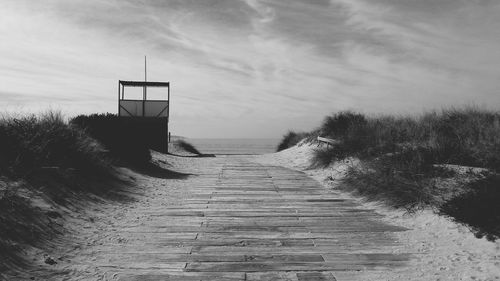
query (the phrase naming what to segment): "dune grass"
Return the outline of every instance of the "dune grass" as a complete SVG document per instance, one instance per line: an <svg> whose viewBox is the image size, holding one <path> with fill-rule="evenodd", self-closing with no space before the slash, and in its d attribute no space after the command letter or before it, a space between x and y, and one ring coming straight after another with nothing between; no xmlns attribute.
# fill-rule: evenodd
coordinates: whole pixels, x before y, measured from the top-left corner
<svg viewBox="0 0 500 281"><path fill-rule="evenodd" d="M350 111L335 113L325 118L320 128L311 133L338 140L340 142L327 149L320 149L315 152L313 166L327 166L333 162L354 156L362 161L357 165L351 165L341 187L372 199L381 200L396 208L404 208L411 212L427 206L442 208L441 214L447 214L459 221L467 224L490 238L500 236L500 230L492 225L500 225L499 209L487 204L480 215L474 215L474 208L465 207L465 198L478 202L489 196L497 198L500 187L497 180L481 180L492 177L500 172L500 113L471 107L445 109L422 114L418 116L368 116ZM442 188L443 182L448 182L456 176L452 170L443 168L443 165L455 165L486 168L489 172L485 175L474 175L467 181L455 181L453 189ZM494 188L492 182L497 184Z"/></svg>
<svg viewBox="0 0 500 281"><path fill-rule="evenodd" d="M65 122L61 114L56 112L48 112L38 116L32 115L17 118L3 117L0 121L0 174L16 178L24 178L38 169L45 167L72 168L84 173L92 174L109 173L111 168L110 163L102 154L104 149L99 143L87 135L81 130Z"/></svg>
<svg viewBox="0 0 500 281"><path fill-rule="evenodd" d="M320 134L342 141L332 151L326 152L319 151L318 156L326 164L337 159L343 159L346 155L354 156L364 159L370 159L391 153L396 154L403 153L407 158L408 162L413 162L423 157L422 162L431 163L453 164L488 168L495 171L500 171L500 113L483 110L472 107L467 107L460 109L446 109L439 112L432 112L413 117L380 116L376 117L367 117L363 115L350 112L343 112L327 117L320 128Z"/></svg>
<svg viewBox="0 0 500 281"><path fill-rule="evenodd" d="M278 145L277 150L278 152L284 150L293 146L300 142L300 141L308 136L308 133L300 132L289 131L287 134L285 134Z"/></svg>
<svg viewBox="0 0 500 281"><path fill-rule="evenodd" d="M87 200L106 194L117 186L117 173L111 164L111 160L104 154L104 148L94 139L89 136L81 129L66 122L59 112L47 112L43 114L17 117L4 115L0 120L0 259L6 263L0 263L0 274L8 268L7 264L30 263L21 252L24 247L39 247L45 242L52 240L62 231L61 215L58 211L63 205L65 210L77 208Z"/></svg>
<svg viewBox="0 0 500 281"><path fill-rule="evenodd" d="M70 120L71 124L84 130L88 135L97 140L109 151L110 156L127 165L140 166L149 165L151 158L150 149L165 152L168 133L166 123L164 118L120 117L114 114L102 114L80 115Z"/></svg>
<svg viewBox="0 0 500 281"><path fill-rule="evenodd" d="M202 154L195 146L188 142L182 139L179 139L175 141L178 146L185 151L193 154L200 155Z"/></svg>

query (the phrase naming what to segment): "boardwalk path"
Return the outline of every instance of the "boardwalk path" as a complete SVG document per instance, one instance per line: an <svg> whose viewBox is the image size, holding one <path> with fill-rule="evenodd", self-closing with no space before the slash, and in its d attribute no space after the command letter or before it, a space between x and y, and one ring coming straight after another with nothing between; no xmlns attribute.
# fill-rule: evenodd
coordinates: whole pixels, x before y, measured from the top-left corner
<svg viewBox="0 0 500 281"><path fill-rule="evenodd" d="M201 166L191 168L193 175L180 187L185 194L167 205L160 191L145 204L129 212L128 216L137 216L138 222L118 225L112 229L122 238L119 242L104 243L92 253L93 259L101 272L105 272L109 278L123 280L330 280L355 280L356 272L374 270L390 270L405 263L409 257L404 254L392 254L398 251L399 244L393 237L392 232L405 230L380 222L378 213L362 208L354 202L340 198L335 192L329 191L303 173L280 167L266 166L253 163L242 157L222 157L224 158L201 159Z"/></svg>

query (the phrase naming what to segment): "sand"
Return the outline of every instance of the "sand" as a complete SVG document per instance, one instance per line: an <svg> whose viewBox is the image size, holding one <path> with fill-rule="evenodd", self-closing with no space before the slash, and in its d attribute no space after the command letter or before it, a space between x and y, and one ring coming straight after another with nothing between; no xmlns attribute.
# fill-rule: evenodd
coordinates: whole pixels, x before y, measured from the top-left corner
<svg viewBox="0 0 500 281"><path fill-rule="evenodd" d="M107 271L98 265L113 261L107 259L105 251L116 251L108 246L119 247L130 242L122 229L128 226L141 224L150 220L147 214L151 209L177 205L182 199L189 198L189 188L204 184L201 177L194 176L183 180L182 174L170 174L163 178L158 176L153 177L122 168L122 174L133 180L135 184L129 188L125 188L116 193L123 199L98 198L94 201L85 203L85 209L71 210L60 206L57 211L65 217L52 220L64 224L65 232L55 240L49 241L44 248L27 250L26 254L32 257L33 265L29 271L8 280L45 280L116 280L116 276L109 275ZM484 239L478 239L464 226L458 224L445 217L438 216L430 210L424 210L412 215L407 214L403 211L391 209L377 202L364 202L362 198L341 191L342 196L358 201L363 207L375 209L379 213L385 215L384 220L391 224L406 227L411 230L397 233L397 237L404 245L400 252L414 253L414 257L406 267L402 267L390 272L360 272L352 278L352 273L336 273L337 280L500 280L500 242L491 242ZM316 145L305 144L278 153L256 156L249 156L251 160L263 164L281 166L302 171L322 184L325 189L336 190L348 163L337 163L327 168L310 169L310 161ZM216 171L207 166L208 158L177 157L154 154L155 161L162 167L180 172L193 172L210 175ZM55 264L49 264L45 261L55 261Z"/></svg>
<svg viewBox="0 0 500 281"><path fill-rule="evenodd" d="M408 265L393 272L370 272L361 274L357 280L500 280L500 241L492 242L488 241L484 238L479 239L466 227L453 221L447 217L439 216L429 209L423 210L413 214L409 214L402 210L397 210L390 208L379 202L367 202L362 198L343 192L344 197L355 199L366 207L375 209L379 213L385 215L385 220L392 224L409 228L409 231L400 232L396 235L404 244L404 252L414 253L415 258ZM310 161L315 149L320 149L314 144L300 144L289 149L276 153L256 156L253 161L264 164L277 165L303 171L321 183L327 189L336 190L343 176L347 166L352 163L336 163L326 168L310 168Z"/></svg>

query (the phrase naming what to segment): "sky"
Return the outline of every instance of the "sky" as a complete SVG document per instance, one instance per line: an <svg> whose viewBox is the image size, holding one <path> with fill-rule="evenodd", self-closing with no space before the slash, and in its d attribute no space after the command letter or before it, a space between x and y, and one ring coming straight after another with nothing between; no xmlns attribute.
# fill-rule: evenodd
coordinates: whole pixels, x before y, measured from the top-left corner
<svg viewBox="0 0 500 281"><path fill-rule="evenodd" d="M144 55L148 61L148 81L171 81L170 130L173 134L196 138L280 138L287 130L308 131L318 126L326 115L343 110L353 110L368 114L414 114L443 107L473 105L498 110L500 106L500 1L494 0L163 0L0 0L0 112L37 112L49 109L60 110L69 117L79 114L117 112L117 80L144 80Z"/></svg>

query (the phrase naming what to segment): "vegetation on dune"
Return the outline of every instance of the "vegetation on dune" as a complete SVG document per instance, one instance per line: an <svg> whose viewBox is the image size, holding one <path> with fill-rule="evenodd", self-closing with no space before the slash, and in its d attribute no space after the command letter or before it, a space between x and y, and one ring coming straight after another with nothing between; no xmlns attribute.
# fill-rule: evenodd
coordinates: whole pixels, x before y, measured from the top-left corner
<svg viewBox="0 0 500 281"><path fill-rule="evenodd" d="M316 150L312 165L325 167L333 162L352 157L362 160L359 164L350 166L341 188L347 189L371 198L385 201L391 205L412 211L427 206L442 208L441 213L450 215L459 221L467 224L490 238L500 236L500 230L491 225L500 225L499 209L492 204L485 203L480 213L485 219L479 219L477 209L466 207L465 201L469 200L478 204L489 196L497 199L500 187L496 175L500 170L500 112L487 111L472 107L456 108L426 113L419 116L366 116L362 114L348 111L336 113L325 118L320 128L310 134L340 140L337 144L325 149ZM486 168L489 172L485 174L477 174L461 177L452 170L446 169L446 165L455 165ZM454 182L453 188L443 188L452 178Z"/></svg>
<svg viewBox="0 0 500 281"><path fill-rule="evenodd" d="M78 116L70 120L70 123L82 129L89 135L104 145L109 151L111 156L115 159L134 165L147 165L151 159L149 137L137 132L141 131L133 121L138 120L133 117L128 117L124 119L114 114L93 114L88 116L84 115ZM143 128L145 132L148 128ZM146 127L148 124L144 124Z"/></svg>
<svg viewBox="0 0 500 281"><path fill-rule="evenodd" d="M278 143L277 151L281 151L291 147L297 144L303 139L307 137L308 135L307 133L299 132L299 133L292 131L290 131L286 134L285 134L279 144Z"/></svg>
<svg viewBox="0 0 500 281"><path fill-rule="evenodd" d="M4 270L12 267L7 265L17 265L29 262L24 254L20 254L26 246L37 247L53 239L62 232L61 213L82 206L86 200L101 200L95 198L111 198L109 191L116 189L119 183L122 187L125 182L117 181L119 177L102 145L79 128L65 121L61 114L56 112L48 112L44 114L15 117L4 116L0 121L0 261L0 279Z"/></svg>
<svg viewBox="0 0 500 281"><path fill-rule="evenodd" d="M182 139L180 139L175 141L178 146L185 151L194 154L201 155L202 153L195 147L190 143Z"/></svg>
<svg viewBox="0 0 500 281"><path fill-rule="evenodd" d="M320 129L321 134L342 141L327 155L331 156L330 161L345 158L346 155L368 159L391 153L404 153L407 157L414 158L425 157L427 163L440 163L482 167L488 168L496 171L500 171L500 113L484 111L474 108L466 108L464 109L451 109L429 113L416 117L399 117L389 116L367 117L349 112L341 112L326 118ZM326 159L322 154L320 159ZM325 153L319 150L318 154Z"/></svg>
<svg viewBox="0 0 500 281"><path fill-rule="evenodd" d="M90 174L101 173L109 173L111 168L107 159L102 154L103 150L102 146L79 129L68 124L58 112L48 112L39 116L31 115L18 118L3 117L0 121L0 174L15 178L23 178L43 167L73 168L81 172Z"/></svg>
<svg viewBox="0 0 500 281"><path fill-rule="evenodd" d="M58 112L49 112L39 115L31 115L18 117L6 116L0 119L0 279L9 279L10 273L17 275L18 272L7 272L13 269L25 269L31 267L33 257L26 254L47 248L67 230L64 225L65 213L86 211L89 201L100 202L107 200L134 200L121 192L115 192L128 187L130 180L119 173L112 164L124 163L133 169L150 176L161 178L184 178L188 175L165 170L151 161L150 146L161 146L165 147L166 129L155 130L165 124L164 120L149 118L145 119L121 118L111 114L97 114L73 118L68 122ZM193 146L180 140L179 144L185 150L196 154L200 154ZM163 138L153 139L160 134Z"/></svg>

